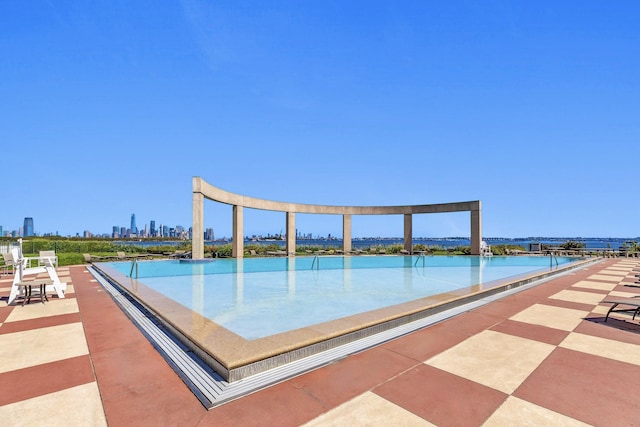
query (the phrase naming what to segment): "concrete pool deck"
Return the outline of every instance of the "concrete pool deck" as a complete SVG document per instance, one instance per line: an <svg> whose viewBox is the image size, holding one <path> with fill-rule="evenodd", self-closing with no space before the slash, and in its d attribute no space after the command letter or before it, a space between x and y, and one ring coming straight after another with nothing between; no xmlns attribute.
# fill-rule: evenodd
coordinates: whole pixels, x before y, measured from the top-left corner
<svg viewBox="0 0 640 427"><path fill-rule="evenodd" d="M183 382L82 265L59 269L71 284L65 299L50 298L48 304L32 303L25 306L6 306L11 277L0 277L0 402L0 417L3 425L111 425L189 426L300 425L517 425L525 421L532 425L640 425L640 398L633 387L640 376L640 322L623 313L614 313L606 324L603 320L609 306L600 302L608 296L639 295L640 288L625 286L636 281L633 270L640 266L640 260L623 258L603 260L492 303L348 357L207 411Z"/></svg>

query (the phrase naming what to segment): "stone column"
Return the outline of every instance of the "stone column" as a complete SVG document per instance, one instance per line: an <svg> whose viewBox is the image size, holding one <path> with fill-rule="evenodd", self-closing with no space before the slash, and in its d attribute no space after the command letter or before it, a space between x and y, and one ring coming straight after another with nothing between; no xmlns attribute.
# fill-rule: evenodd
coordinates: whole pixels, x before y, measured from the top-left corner
<svg viewBox="0 0 640 427"><path fill-rule="evenodd" d="M232 258L243 258L244 254L244 247L243 224L243 206L233 205L233 211L232 250Z"/></svg>
<svg viewBox="0 0 640 427"><path fill-rule="evenodd" d="M480 255L480 249L482 238L481 211L481 205L478 201L478 210L470 210L471 230L471 255Z"/></svg>
<svg viewBox="0 0 640 427"><path fill-rule="evenodd" d="M343 214L343 250L345 254L352 250L352 216L349 214Z"/></svg>
<svg viewBox="0 0 640 427"><path fill-rule="evenodd" d="M286 251L288 256L295 256L296 250L296 235L295 216L295 212L286 212Z"/></svg>
<svg viewBox="0 0 640 427"><path fill-rule="evenodd" d="M202 193L194 191L192 199L192 259L203 259L204 257L204 197Z"/></svg>
<svg viewBox="0 0 640 427"><path fill-rule="evenodd" d="M404 250L406 250L410 253L412 253L412 214L404 214Z"/></svg>

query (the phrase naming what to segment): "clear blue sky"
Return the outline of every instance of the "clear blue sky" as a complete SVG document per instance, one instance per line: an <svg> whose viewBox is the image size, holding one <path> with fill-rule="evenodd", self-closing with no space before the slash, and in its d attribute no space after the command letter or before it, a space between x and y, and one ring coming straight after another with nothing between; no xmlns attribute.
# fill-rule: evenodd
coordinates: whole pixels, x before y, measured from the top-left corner
<svg viewBox="0 0 640 427"><path fill-rule="evenodd" d="M13 0L0 2L0 138L3 185L0 224L7 230L19 229L25 216L33 217L36 233L109 233L113 225L128 226L133 212L140 227L151 220L168 225L191 226L191 178L196 175L225 190L260 198L303 203L346 205L423 204L475 200L483 202L483 235L496 237L561 236L636 237L639 232L640 84L640 3L636 1L297 1L104 1L100 2ZM414 236L469 236L469 220L466 214L424 215L414 218ZM354 217L354 236L402 236L402 217ZM245 234L277 232L285 228L284 214L249 210L245 214ZM298 215L299 232L341 235L340 217ZM205 227L213 227L217 236L231 235L231 208L208 201L205 205Z"/></svg>

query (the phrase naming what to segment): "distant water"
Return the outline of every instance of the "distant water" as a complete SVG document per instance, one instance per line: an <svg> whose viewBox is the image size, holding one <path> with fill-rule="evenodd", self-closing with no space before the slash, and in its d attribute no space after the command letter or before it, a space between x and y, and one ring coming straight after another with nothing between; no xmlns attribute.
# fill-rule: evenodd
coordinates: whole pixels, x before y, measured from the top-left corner
<svg viewBox="0 0 640 427"><path fill-rule="evenodd" d="M540 243L555 246L560 245L570 240L585 244L586 249L609 248L618 249L625 241L638 241L640 239L624 238L594 238L590 239L564 238L516 239L492 238L483 238L490 245L518 245L528 249L530 243ZM463 238L435 238L431 239L421 238L413 238L413 245L420 244L427 246L437 246L445 248L460 246L470 246L470 240ZM368 239L364 239L352 239L352 245L353 249L367 248L375 246L403 245L403 238L374 238ZM329 240L325 239L307 239L303 240L297 240L297 246L341 247L343 243L342 239ZM275 244L284 247L286 242L284 241L245 241L245 244L258 244L262 245ZM217 241L212 244L219 244Z"/></svg>
<svg viewBox="0 0 640 427"><path fill-rule="evenodd" d="M490 245L518 245L528 249L530 243L540 243L553 246L557 246L569 241L584 243L587 249L601 249L608 248L617 249L628 241L640 241L640 238L556 238L539 238L483 238ZM470 240L465 238L413 238L413 245L422 244L428 246L437 246L445 248L470 245ZM403 238L353 238L352 243L352 248L357 249L379 246L403 245ZM342 247L342 239L306 239L297 241L297 246ZM122 241L116 243L142 247L153 246L174 246L184 243L184 241L163 241L143 240L141 241ZM266 245L274 244L285 248L286 241L282 240L254 241L245 240L245 245L251 244ZM225 241L205 241L206 246L217 246L227 244Z"/></svg>

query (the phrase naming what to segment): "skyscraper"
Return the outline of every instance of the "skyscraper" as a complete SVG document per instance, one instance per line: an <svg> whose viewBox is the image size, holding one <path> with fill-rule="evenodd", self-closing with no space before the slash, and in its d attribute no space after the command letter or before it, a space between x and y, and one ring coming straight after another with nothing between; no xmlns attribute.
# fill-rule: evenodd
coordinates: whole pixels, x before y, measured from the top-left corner
<svg viewBox="0 0 640 427"><path fill-rule="evenodd" d="M204 240L207 241L213 241L214 239L214 233L213 228L207 228L204 235Z"/></svg>
<svg viewBox="0 0 640 427"><path fill-rule="evenodd" d="M155 220L151 220L150 223L150 236L152 237L156 237L156 231L155 224Z"/></svg>
<svg viewBox="0 0 640 427"><path fill-rule="evenodd" d="M135 214L132 214L131 217L131 233L137 235L138 232L136 224Z"/></svg>
<svg viewBox="0 0 640 427"><path fill-rule="evenodd" d="M34 234L33 218L29 217L25 217L24 220L24 224L23 228L24 236L33 236Z"/></svg>

